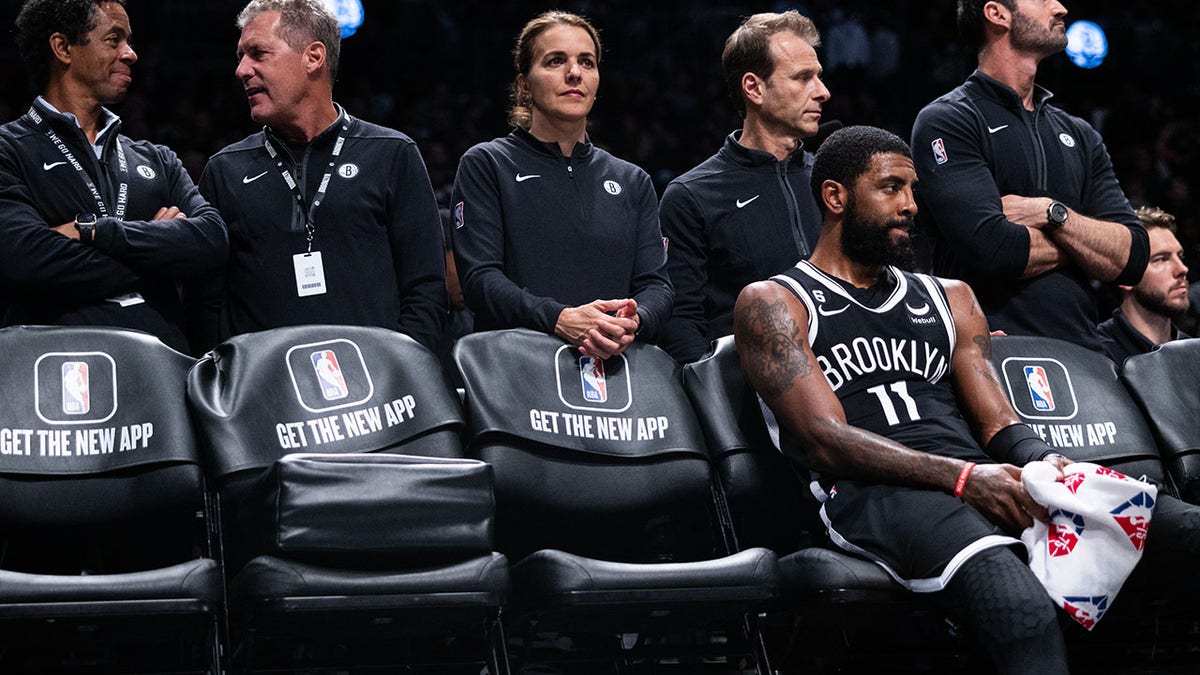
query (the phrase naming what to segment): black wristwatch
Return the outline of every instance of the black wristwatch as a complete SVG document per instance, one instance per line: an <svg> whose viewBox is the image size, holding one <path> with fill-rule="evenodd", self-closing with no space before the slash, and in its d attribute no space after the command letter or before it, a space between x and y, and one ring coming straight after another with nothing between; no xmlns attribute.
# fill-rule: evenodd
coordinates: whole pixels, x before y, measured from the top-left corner
<svg viewBox="0 0 1200 675"><path fill-rule="evenodd" d="M89 244L93 243L96 226L98 219L94 213L82 213L75 216L75 226L79 234L79 239L82 243Z"/></svg>
<svg viewBox="0 0 1200 675"><path fill-rule="evenodd" d="M1061 202L1054 200L1049 205L1047 211L1047 223L1042 229L1043 233L1048 234L1053 232L1062 227L1066 222L1069 212L1068 207Z"/></svg>

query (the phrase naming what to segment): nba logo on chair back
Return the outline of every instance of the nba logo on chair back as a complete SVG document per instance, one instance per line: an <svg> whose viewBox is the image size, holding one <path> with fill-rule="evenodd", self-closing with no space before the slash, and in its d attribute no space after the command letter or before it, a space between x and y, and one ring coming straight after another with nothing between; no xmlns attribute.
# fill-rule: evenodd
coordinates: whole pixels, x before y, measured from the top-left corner
<svg viewBox="0 0 1200 675"><path fill-rule="evenodd" d="M1034 408L1039 411L1046 412L1051 412L1055 410L1054 399L1045 370L1042 366L1026 365L1023 370Z"/></svg>
<svg viewBox="0 0 1200 675"><path fill-rule="evenodd" d="M1020 415L1027 420L1071 420L1078 414L1077 398L1068 371L1062 363L1054 359L1018 357L1009 357L1002 362L1001 369L1009 398Z"/></svg>
<svg viewBox="0 0 1200 675"><path fill-rule="evenodd" d="M293 346L286 353L285 360L297 399L302 407L309 412L318 413L358 405L369 401L374 393L372 380L361 351L357 344L347 339L335 339L321 342Z"/></svg>
<svg viewBox="0 0 1200 675"><path fill-rule="evenodd" d="M335 351L328 349L313 352L310 357L320 385L323 396L328 401L334 401L346 398L350 394Z"/></svg>
<svg viewBox="0 0 1200 675"><path fill-rule="evenodd" d="M603 403L607 401L607 386L603 361L594 357L586 356L580 358L579 363L583 397L586 401L592 402Z"/></svg>
<svg viewBox="0 0 1200 675"><path fill-rule="evenodd" d="M108 354L100 352L85 352L73 353L59 352L43 354L35 363L35 405L38 418L49 424L89 424L107 421L115 414L117 408L116 389L116 361Z"/></svg>
<svg viewBox="0 0 1200 675"><path fill-rule="evenodd" d="M90 410L90 388L87 362L79 361L69 361L62 364L63 413L70 415L76 415L87 414Z"/></svg>
<svg viewBox="0 0 1200 675"><path fill-rule="evenodd" d="M619 413L628 410L632 403L632 394L628 360L622 355L614 356L605 361L594 357L582 356L572 347L565 345L555 352L555 365L559 399L566 407L577 410L612 413Z"/></svg>

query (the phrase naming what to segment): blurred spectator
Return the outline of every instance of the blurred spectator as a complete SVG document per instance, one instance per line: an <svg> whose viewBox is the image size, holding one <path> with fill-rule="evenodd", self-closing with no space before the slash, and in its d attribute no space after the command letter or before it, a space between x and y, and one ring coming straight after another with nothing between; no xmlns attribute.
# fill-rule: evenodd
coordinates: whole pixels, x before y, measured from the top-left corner
<svg viewBox="0 0 1200 675"><path fill-rule="evenodd" d="M1159 345L1172 340L1191 337L1176 327L1174 321L1184 315L1190 307L1187 280L1188 268L1184 261L1184 251L1174 234L1176 229L1174 216L1158 208L1143 206L1135 212L1148 232L1150 247L1149 263L1141 280L1134 286L1120 285L1122 302L1109 319L1099 326L1102 342L1110 357L1120 366L1129 356L1149 352Z"/></svg>

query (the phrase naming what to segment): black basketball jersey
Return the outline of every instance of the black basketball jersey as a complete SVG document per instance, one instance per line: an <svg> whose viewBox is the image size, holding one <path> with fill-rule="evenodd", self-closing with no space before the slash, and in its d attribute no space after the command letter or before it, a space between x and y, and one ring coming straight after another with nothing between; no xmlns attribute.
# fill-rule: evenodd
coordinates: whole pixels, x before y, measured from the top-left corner
<svg viewBox="0 0 1200 675"><path fill-rule="evenodd" d="M808 339L822 372L843 406L848 424L885 436L914 449L966 459L977 459L983 456L957 406L954 389L948 376L957 335L945 289L937 278L887 267L884 279L868 293L862 294L805 261L771 279L791 290L808 310ZM872 299L858 300L857 295L871 295Z"/></svg>

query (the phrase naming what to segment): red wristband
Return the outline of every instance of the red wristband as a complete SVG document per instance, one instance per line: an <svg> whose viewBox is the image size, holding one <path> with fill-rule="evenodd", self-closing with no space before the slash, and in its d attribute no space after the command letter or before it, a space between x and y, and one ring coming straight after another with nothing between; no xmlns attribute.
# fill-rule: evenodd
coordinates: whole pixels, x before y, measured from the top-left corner
<svg viewBox="0 0 1200 675"><path fill-rule="evenodd" d="M968 462L963 467L958 477L954 491L954 496L957 498L961 498L963 494L966 483L971 472L976 465L974 462Z"/></svg>

